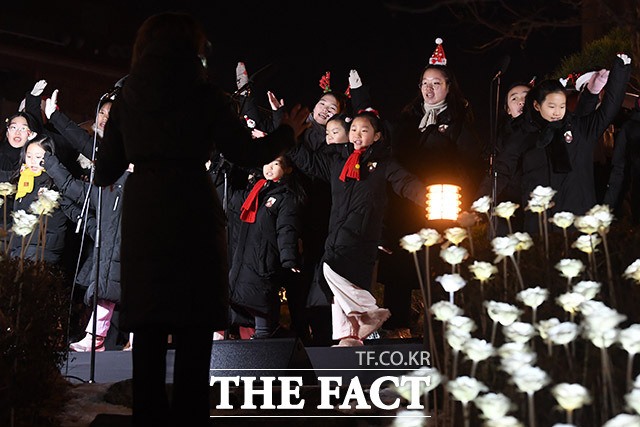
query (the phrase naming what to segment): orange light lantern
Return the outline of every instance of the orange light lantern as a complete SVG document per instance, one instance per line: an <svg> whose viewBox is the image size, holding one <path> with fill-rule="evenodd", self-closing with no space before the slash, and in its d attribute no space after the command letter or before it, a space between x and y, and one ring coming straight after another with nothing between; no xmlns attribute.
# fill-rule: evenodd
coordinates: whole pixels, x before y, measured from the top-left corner
<svg viewBox="0 0 640 427"><path fill-rule="evenodd" d="M442 219L451 220L456 220L461 210L461 187L449 184L435 184L427 187L426 206L426 216L428 220L438 220Z"/></svg>

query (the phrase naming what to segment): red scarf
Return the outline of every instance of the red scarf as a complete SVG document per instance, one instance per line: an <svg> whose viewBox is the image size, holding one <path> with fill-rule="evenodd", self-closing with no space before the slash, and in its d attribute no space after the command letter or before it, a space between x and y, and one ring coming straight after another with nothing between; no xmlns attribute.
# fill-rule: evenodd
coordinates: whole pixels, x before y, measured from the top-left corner
<svg viewBox="0 0 640 427"><path fill-rule="evenodd" d="M263 188L267 181L266 179L260 179L254 186L247 197L241 208L241 213L240 217L242 221L249 223L254 223L258 207L258 195L261 189Z"/></svg>
<svg viewBox="0 0 640 427"><path fill-rule="evenodd" d="M355 150L351 155L350 155L345 164L339 178L344 182L346 177L355 178L356 180L360 180L360 167L359 162L361 154L367 149L365 148Z"/></svg>

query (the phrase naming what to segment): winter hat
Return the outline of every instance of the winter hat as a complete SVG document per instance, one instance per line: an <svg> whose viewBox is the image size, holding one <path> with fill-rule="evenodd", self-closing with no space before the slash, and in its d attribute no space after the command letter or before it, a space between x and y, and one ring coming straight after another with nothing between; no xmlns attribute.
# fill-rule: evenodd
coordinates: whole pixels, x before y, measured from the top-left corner
<svg viewBox="0 0 640 427"><path fill-rule="evenodd" d="M436 38L435 42L437 45L432 55L429 60L429 64L434 65L446 65L447 61L442 46L443 40L440 38Z"/></svg>

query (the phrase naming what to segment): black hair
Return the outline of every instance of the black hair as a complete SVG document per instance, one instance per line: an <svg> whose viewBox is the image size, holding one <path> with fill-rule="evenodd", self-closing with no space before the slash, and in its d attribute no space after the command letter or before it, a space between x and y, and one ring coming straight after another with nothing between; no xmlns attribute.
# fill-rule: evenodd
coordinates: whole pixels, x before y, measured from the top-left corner
<svg viewBox="0 0 640 427"><path fill-rule="evenodd" d="M19 178L20 174L20 169L26 161L26 153L27 149L30 145L35 144L39 145L44 151L52 155L55 155L55 148L53 140L47 136L42 134L38 134L34 139L28 140L25 144L21 149L20 156L19 168L12 176L10 180L12 182L17 182Z"/></svg>
<svg viewBox="0 0 640 427"><path fill-rule="evenodd" d="M7 128L12 120L18 117L23 117L27 121L27 125L30 130L37 133L41 132L41 128L37 120L30 113L26 112L19 112L9 117L5 120Z"/></svg>
<svg viewBox="0 0 640 427"><path fill-rule="evenodd" d="M530 84L522 81L517 81L509 86L505 92L504 95L503 101L503 105L504 111L508 113L508 96L510 91L515 88L519 86L527 87L530 91L533 87Z"/></svg>
<svg viewBox="0 0 640 427"><path fill-rule="evenodd" d="M337 112L340 113L344 113L346 109L347 105L347 99L346 95L343 94L338 92L329 91L322 94L316 103L320 101L320 99L326 95L330 95L334 97L338 106L339 111Z"/></svg>
<svg viewBox="0 0 640 427"><path fill-rule="evenodd" d="M327 121L327 126L329 122L335 121L339 123L344 129L347 134L349 133L350 129L350 124L352 120L346 113L340 113L333 116L328 120Z"/></svg>
<svg viewBox="0 0 640 427"><path fill-rule="evenodd" d="M362 110L355 115L352 121L358 118L366 118L371 124L375 132L379 132L384 133L384 131L381 119L372 111Z"/></svg>
<svg viewBox="0 0 640 427"><path fill-rule="evenodd" d="M440 71L443 75L449 87L448 93L446 97L447 109L450 113L452 120L462 120L471 123L474 119L468 102L463 96L453 72L446 65L428 64L422 71L419 76L418 85L422 83L422 78L425 72L430 69L435 69ZM421 112L424 100L420 89L417 97L408 105L402 111L407 112L414 108L419 107Z"/></svg>
<svg viewBox="0 0 640 427"><path fill-rule="evenodd" d="M558 80L545 80L535 85L535 86L527 95L525 103L525 111L534 111L534 101L541 105L547 96L552 93L561 93L567 96L565 88Z"/></svg>

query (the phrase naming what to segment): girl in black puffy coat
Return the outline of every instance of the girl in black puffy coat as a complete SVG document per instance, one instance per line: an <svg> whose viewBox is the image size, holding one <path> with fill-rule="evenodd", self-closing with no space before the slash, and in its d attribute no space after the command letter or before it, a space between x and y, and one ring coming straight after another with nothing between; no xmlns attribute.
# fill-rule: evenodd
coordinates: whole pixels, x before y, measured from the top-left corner
<svg viewBox="0 0 640 427"><path fill-rule="evenodd" d="M232 250L232 259L229 279L231 307L241 316L248 314L255 322L255 338L269 338L278 326L280 307L278 291L292 275L300 273L299 263L300 261L298 239L300 233L299 210L303 195L292 174L293 168L290 159L281 156L263 166L261 179L257 180L251 190L233 192L230 202L230 213L239 213L239 220L231 230L230 243Z"/></svg>
<svg viewBox="0 0 640 427"><path fill-rule="evenodd" d="M414 201L423 210L425 202L425 188L423 183L400 166L391 155L389 146L382 140L382 125L375 111L362 111L350 122L349 143L336 149L313 153L302 144L297 146L290 154L297 166L306 173L330 182L332 201L328 236L326 240L322 268L333 298L332 310L333 338L340 341L339 346L353 346L362 345L362 340L379 328L391 314L387 309L379 308L370 292L377 253L382 230L383 217L387 201L387 188L390 183L395 192Z"/></svg>

